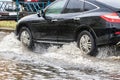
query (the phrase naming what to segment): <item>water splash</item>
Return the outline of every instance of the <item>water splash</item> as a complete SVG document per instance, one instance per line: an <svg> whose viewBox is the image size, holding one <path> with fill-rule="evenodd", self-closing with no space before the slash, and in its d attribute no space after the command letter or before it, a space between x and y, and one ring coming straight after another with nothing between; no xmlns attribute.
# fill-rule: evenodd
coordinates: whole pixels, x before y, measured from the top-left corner
<svg viewBox="0 0 120 80"><path fill-rule="evenodd" d="M0 51L8 51L21 52L22 48L22 44L17 40L14 34L15 33L10 33L12 34L8 35L5 37L3 39L0 43Z"/></svg>
<svg viewBox="0 0 120 80"><path fill-rule="evenodd" d="M36 53L32 52L24 47L21 43L21 42L17 40L15 35L13 34L15 33L11 33L3 38L3 39L0 43L0 56L3 56L11 59L17 61L21 61L27 63L40 65L42 64L52 66L55 68L60 69L59 71L61 71L72 74L72 70L77 72L75 72L74 76L76 77L80 77L80 76L75 74L78 74L76 73L81 71L85 71L85 74L90 71L97 71L94 73L99 73L101 71L113 73L119 73L120 64L115 64L114 62L110 62L105 59L106 57L107 59L108 55L112 56L116 55L115 51L116 49L114 47L110 48L106 47L105 48L101 48L99 49L100 53L97 56L97 58L88 56L87 55L83 55L79 48L77 48L77 46L75 42L68 44L66 44L62 46L58 46L52 45L48 47L49 46L45 47L47 46L37 44L35 45L36 47L34 51L38 53ZM105 58L104 59L100 59L103 58ZM114 52L115 54L113 54ZM82 73L78 73L80 74ZM92 72L91 74L93 74ZM82 76L82 77L84 76L80 75ZM100 80L99 78L98 80Z"/></svg>
<svg viewBox="0 0 120 80"><path fill-rule="evenodd" d="M106 58L110 56L116 56L117 55L116 50L116 46L105 46L103 47L99 47L98 50L99 53L98 54L96 57L99 58Z"/></svg>

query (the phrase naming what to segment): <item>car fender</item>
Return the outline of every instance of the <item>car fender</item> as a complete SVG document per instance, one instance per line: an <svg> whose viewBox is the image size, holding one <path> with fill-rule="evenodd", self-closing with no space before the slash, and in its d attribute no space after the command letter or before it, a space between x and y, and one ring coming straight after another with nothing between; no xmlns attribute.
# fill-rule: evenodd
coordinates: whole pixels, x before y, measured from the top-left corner
<svg viewBox="0 0 120 80"><path fill-rule="evenodd" d="M86 25L82 25L78 27L75 32L75 39L76 41L78 36L82 31L86 30L90 32L93 36L96 41L98 38L94 31L90 26Z"/></svg>

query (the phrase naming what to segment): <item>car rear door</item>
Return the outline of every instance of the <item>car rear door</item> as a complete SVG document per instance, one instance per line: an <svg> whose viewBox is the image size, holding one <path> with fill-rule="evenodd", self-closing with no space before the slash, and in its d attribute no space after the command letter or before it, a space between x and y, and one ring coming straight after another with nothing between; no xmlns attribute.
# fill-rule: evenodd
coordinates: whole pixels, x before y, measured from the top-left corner
<svg viewBox="0 0 120 80"><path fill-rule="evenodd" d="M76 29L79 24L80 26L80 18L76 18L75 16L84 14L82 13L83 11L83 6L84 8L83 4L84 6L84 1L78 0L69 0L68 4L59 18L60 19L59 24L59 32L58 41L64 42L62 41L68 42L66 41L70 42L68 41L73 41L75 36L74 37L75 32L75 28Z"/></svg>

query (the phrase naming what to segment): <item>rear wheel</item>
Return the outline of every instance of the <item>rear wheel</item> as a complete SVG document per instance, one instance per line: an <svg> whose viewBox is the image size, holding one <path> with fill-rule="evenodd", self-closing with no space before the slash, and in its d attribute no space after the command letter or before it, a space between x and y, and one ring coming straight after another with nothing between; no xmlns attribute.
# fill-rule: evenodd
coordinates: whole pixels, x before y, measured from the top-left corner
<svg viewBox="0 0 120 80"><path fill-rule="evenodd" d="M30 50L32 48L34 43L33 42L31 33L29 29L25 27L22 27L19 34L19 39L23 44L25 46L29 48Z"/></svg>
<svg viewBox="0 0 120 80"><path fill-rule="evenodd" d="M97 50L95 40L90 32L86 31L82 31L79 35L78 37L77 44L80 49L83 53L88 55L95 56L97 54Z"/></svg>

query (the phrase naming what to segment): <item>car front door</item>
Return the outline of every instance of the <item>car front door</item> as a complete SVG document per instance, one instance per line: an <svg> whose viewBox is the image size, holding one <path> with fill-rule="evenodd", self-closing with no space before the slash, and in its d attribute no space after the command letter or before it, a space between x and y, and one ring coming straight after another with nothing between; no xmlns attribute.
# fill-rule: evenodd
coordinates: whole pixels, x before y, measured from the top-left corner
<svg viewBox="0 0 120 80"><path fill-rule="evenodd" d="M38 38L40 42L40 40L45 41L57 41L58 31L59 30L58 27L58 21L57 23L58 18L60 15L63 9L63 8L65 5L67 1L68 0L58 0L56 1L49 6L44 9L44 15L45 16L41 17L40 22L39 20L35 21L32 22L34 27L31 28L35 29L34 32L35 36L38 41Z"/></svg>

